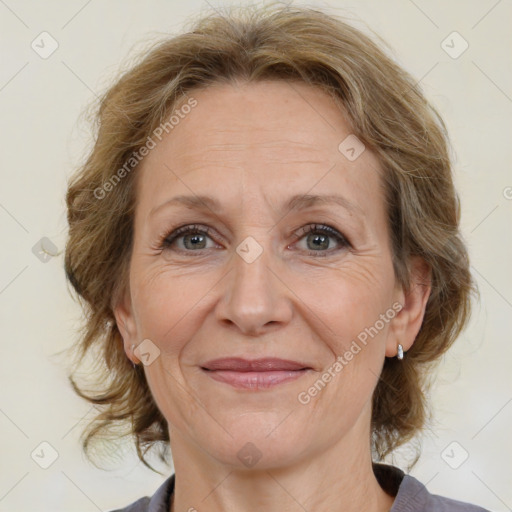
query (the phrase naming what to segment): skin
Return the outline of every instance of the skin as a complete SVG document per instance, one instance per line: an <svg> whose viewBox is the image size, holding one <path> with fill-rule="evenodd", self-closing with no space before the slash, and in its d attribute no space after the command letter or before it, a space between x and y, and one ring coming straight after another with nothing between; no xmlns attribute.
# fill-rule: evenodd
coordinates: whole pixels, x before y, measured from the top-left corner
<svg viewBox="0 0 512 512"><path fill-rule="evenodd" d="M420 328L431 287L414 285L408 293L395 281L378 159L368 148L354 161L349 161L337 148L352 131L340 109L327 94L306 84L270 81L215 85L192 93L198 104L146 157L139 168L134 241L127 294L114 309L128 358L139 363L132 347L149 338L161 354L144 370L154 399L168 422L176 479L173 511L333 511L389 511L394 499L382 490L372 472L370 445L371 398L386 357L395 357L399 342L408 351ZM207 360L233 356L256 358L270 356L306 362L313 369L298 379L261 391L240 390L213 380L200 368ZM398 301L403 307L307 405L298 402L298 393L308 390L347 349L360 332L372 325ZM292 212L283 205L294 194L335 194L344 196L359 209L350 211L338 205L322 204ZM159 241L184 224L211 228L198 247L190 243L193 233L162 249ZM168 205L150 212L176 195L211 195L221 203L220 209ZM340 232L351 244L345 245L329 235L319 249L313 242L320 232L304 233L299 230L312 224L328 225ZM250 235L262 249L261 255L249 264L235 250ZM428 280L428 270L421 259L411 260L415 279ZM244 448L261 459L249 468L236 455Z"/></svg>

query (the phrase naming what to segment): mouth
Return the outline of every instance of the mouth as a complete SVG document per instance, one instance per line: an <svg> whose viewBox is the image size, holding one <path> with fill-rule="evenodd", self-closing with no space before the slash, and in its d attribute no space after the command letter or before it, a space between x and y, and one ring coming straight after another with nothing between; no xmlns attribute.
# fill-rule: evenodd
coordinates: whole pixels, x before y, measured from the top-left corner
<svg viewBox="0 0 512 512"><path fill-rule="evenodd" d="M241 358L225 358L210 361L204 364L201 368L205 374L214 380L225 383L239 389L254 390L268 389L280 384L297 379L311 371L312 367L300 362L273 358L268 358L253 360L249 360Z"/></svg>

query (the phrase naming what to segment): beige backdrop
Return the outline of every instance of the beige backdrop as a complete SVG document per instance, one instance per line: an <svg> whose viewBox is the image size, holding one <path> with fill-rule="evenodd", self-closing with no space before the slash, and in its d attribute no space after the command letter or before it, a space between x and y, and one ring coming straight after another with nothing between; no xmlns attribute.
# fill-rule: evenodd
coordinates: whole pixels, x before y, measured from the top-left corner
<svg viewBox="0 0 512 512"><path fill-rule="evenodd" d="M65 360L55 354L74 342L80 311L68 293L64 277L62 252L66 230L64 196L68 175L81 161L90 138L86 125L78 119L85 105L105 88L129 53L143 47L136 43L179 32L189 15L209 8L208 2L94 0L48 1L0 0L0 29L2 64L0 68L1 146L0 230L2 241L0 280L1 348L0 369L0 511L105 511L125 505L143 495L151 495L165 477L144 469L127 447L125 457L111 463L109 472L97 469L83 458L78 441L79 431L90 413L90 406L75 397L66 380ZM390 43L399 62L415 75L448 124L456 155L456 180L462 200L462 228L471 251L473 270L481 290L481 303L475 310L471 326L444 360L432 394L436 421L423 437L423 455L411 473L425 483L432 492L479 504L493 511L512 510L511 440L512 408L511 363L512 271L512 238L510 224L512 217L512 61L511 2L506 0L440 1L413 0L359 1L332 0L325 3L309 2L347 16L363 30L366 24ZM55 256L40 260L40 243Z"/></svg>

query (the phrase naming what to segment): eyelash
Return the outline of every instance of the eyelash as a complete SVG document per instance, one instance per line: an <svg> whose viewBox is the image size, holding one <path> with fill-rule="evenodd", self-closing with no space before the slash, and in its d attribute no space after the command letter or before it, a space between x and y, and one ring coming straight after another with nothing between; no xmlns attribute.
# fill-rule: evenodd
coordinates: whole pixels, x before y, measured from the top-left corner
<svg viewBox="0 0 512 512"><path fill-rule="evenodd" d="M330 226L321 224L310 224L300 229L296 234L295 243L310 233L314 232L328 235L336 239L340 247L336 249L330 249L326 251L307 251L308 255L316 257L324 257L343 248L351 248L352 246L346 237ZM208 236L211 231L210 227L198 225L187 225L178 228L171 233L163 236L159 245L159 250L169 249L179 237L188 234L198 234ZM184 251L188 253L195 252L202 253L205 249L195 251L179 249L179 252Z"/></svg>

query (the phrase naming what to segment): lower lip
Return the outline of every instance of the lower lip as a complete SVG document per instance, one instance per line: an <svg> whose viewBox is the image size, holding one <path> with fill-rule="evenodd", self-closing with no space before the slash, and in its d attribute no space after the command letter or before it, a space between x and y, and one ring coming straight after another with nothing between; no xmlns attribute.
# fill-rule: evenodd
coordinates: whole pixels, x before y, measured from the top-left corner
<svg viewBox="0 0 512 512"><path fill-rule="evenodd" d="M227 370L202 370L213 379L217 381L226 383L236 388L243 389L254 390L267 389L283 383L295 380L306 374L309 370L305 369L304 370L288 371L277 371L242 372Z"/></svg>

